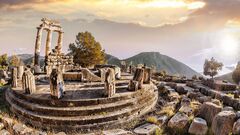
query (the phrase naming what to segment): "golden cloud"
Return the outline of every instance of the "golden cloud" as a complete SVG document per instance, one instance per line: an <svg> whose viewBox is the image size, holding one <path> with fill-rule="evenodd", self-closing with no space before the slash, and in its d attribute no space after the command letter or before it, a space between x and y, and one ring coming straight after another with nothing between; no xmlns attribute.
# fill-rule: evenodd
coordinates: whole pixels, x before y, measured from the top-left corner
<svg viewBox="0 0 240 135"><path fill-rule="evenodd" d="M10 4L5 6L14 10L29 8L42 12L49 12L62 15L67 18L76 18L80 17L75 15L79 13L84 13L91 14L97 17L97 18L106 19L113 21L121 22L126 23L137 23L142 25L151 26L160 26L166 24L174 24L179 23L186 20L189 14L194 11L205 6L205 3L199 0L59 0L44 0L36 2L36 0L29 0L28 2L15 4Z"/></svg>
<svg viewBox="0 0 240 135"><path fill-rule="evenodd" d="M229 19L226 23L226 26L229 27L238 27L239 29L240 25L240 18L235 18L230 20Z"/></svg>

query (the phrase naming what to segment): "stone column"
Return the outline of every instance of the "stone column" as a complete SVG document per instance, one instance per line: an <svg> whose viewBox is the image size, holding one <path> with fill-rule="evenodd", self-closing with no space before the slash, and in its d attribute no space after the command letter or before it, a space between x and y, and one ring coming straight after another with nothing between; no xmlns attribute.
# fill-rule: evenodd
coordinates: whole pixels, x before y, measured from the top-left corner
<svg viewBox="0 0 240 135"><path fill-rule="evenodd" d="M151 68L144 68L144 76L143 83L146 84L150 84L151 78Z"/></svg>
<svg viewBox="0 0 240 135"><path fill-rule="evenodd" d="M59 99L63 97L64 87L63 75L62 74L59 70L55 69L53 69L51 74L50 75L50 89L51 95L54 99L55 98Z"/></svg>
<svg viewBox="0 0 240 135"><path fill-rule="evenodd" d="M51 50L51 46L52 36L52 30L48 30L47 38L46 43L45 57L46 57L50 54Z"/></svg>
<svg viewBox="0 0 240 135"><path fill-rule="evenodd" d="M17 68L13 68L12 71L12 87L15 88L17 87L17 80L18 82L17 75Z"/></svg>
<svg viewBox="0 0 240 135"><path fill-rule="evenodd" d="M35 78L33 74L32 74L30 70L26 70L23 75L22 78L22 86L25 91L26 94L31 94L35 92L36 91Z"/></svg>
<svg viewBox="0 0 240 135"><path fill-rule="evenodd" d="M43 31L42 27L37 27L37 33L35 45L35 54L34 65L36 66L40 66L40 49L41 43L42 33L42 29Z"/></svg>
<svg viewBox="0 0 240 135"><path fill-rule="evenodd" d="M24 72L24 66L18 66L17 69L18 69L17 73L18 77L18 79L22 79L22 76Z"/></svg>
<svg viewBox="0 0 240 135"><path fill-rule="evenodd" d="M144 79L144 69L142 68L137 68L134 75L133 80L130 81L128 88L130 91L135 91L142 88Z"/></svg>
<svg viewBox="0 0 240 135"><path fill-rule="evenodd" d="M116 94L115 81L115 74L114 69L109 68L109 70L108 68L105 76L105 94L107 97L111 97L114 96L115 92Z"/></svg>
<svg viewBox="0 0 240 135"><path fill-rule="evenodd" d="M61 31L58 32L59 36L58 34L58 39L57 50L58 48L57 52L60 54L62 51L62 46L63 32Z"/></svg>

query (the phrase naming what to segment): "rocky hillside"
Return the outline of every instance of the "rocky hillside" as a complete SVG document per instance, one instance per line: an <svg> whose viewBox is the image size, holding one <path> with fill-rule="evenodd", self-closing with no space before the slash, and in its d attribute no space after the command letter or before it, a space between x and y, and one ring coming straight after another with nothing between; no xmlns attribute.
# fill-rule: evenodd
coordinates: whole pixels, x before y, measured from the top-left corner
<svg viewBox="0 0 240 135"><path fill-rule="evenodd" d="M156 66L156 67L158 71L162 70L166 70L169 74L175 74L184 75L188 77L192 77L194 75L199 75L199 76L201 75L186 65L172 58L165 55L163 55L158 52L145 52L138 54L129 58L123 60L126 61L128 63L132 62L134 65L141 64L141 63L144 64L144 63L148 66ZM107 59L109 64L113 64L118 65L120 64L120 60L117 58L113 56L109 55L107 55Z"/></svg>

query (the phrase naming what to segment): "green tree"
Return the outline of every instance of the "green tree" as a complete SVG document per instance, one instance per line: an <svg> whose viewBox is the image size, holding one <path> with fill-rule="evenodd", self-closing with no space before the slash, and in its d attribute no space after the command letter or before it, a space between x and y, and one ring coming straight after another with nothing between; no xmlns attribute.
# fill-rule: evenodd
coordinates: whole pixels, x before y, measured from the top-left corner
<svg viewBox="0 0 240 135"><path fill-rule="evenodd" d="M7 54L4 54L0 56L0 68L1 68L5 69L8 65L8 59Z"/></svg>
<svg viewBox="0 0 240 135"><path fill-rule="evenodd" d="M95 40L91 33L86 31L87 32L80 32L76 37L75 45L74 43L70 43L69 48L70 54L74 56L74 63L76 63L84 67L87 67L92 66L98 64L102 64L106 62L105 57L105 52L102 48L100 43Z"/></svg>
<svg viewBox="0 0 240 135"><path fill-rule="evenodd" d="M240 83L240 64L239 62L235 70L233 71L232 78L235 83L238 84Z"/></svg>
<svg viewBox="0 0 240 135"><path fill-rule="evenodd" d="M16 66L15 67L17 66L24 65L22 60L16 55L13 55L10 60L10 63L8 63L12 66Z"/></svg>
<svg viewBox="0 0 240 135"><path fill-rule="evenodd" d="M206 58L204 65L204 75L209 76L211 76L212 80L214 76L218 74L218 71L222 70L223 65L222 63L217 61L212 57L211 60L207 60Z"/></svg>

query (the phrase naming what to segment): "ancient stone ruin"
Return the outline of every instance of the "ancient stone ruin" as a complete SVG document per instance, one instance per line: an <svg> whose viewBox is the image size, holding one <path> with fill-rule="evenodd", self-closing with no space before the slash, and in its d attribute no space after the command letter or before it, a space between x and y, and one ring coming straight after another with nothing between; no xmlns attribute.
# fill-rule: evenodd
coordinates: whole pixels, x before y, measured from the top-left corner
<svg viewBox="0 0 240 135"><path fill-rule="evenodd" d="M37 33L35 46L35 50L34 65L36 69L35 72L40 72L40 49L42 37L42 33L44 30L47 31L47 36L45 50L45 71L48 73L46 74L50 74L52 69L57 67L61 66L62 70L64 70L65 66L69 66L73 65L73 57L71 56L67 56L62 53L62 47L63 33L64 33L61 26L59 22L54 20L50 20L46 18L44 18L41 20L42 22L43 23L38 26L40 27L37 27ZM53 50L51 50L52 34L53 32L57 32L58 34L58 39L57 44Z"/></svg>
<svg viewBox="0 0 240 135"><path fill-rule="evenodd" d="M28 125L41 130L54 131L63 131L69 133L74 131L83 133L88 132L98 132L107 129L113 129L123 127L134 126L135 124L131 125L131 123L135 121L154 108L158 98L158 93L155 86L150 80L150 74L148 69L138 69L133 80L139 84L134 89L134 91L128 89L129 82L134 77L128 72L121 72L121 70L118 66L112 65L97 65L93 68L83 68L73 63L73 57L62 53L63 30L59 22L43 18L42 23L37 29L38 29L35 47L35 57L33 70L26 67L13 68L12 73L12 88L6 92L6 98L11 107L11 110L20 121ZM43 68L39 63L42 34L44 30L48 32L47 37L45 55L45 64ZM55 49L50 50L52 37L52 32L56 32L59 34L58 41Z"/></svg>
<svg viewBox="0 0 240 135"><path fill-rule="evenodd" d="M183 76L177 76L155 71L147 65L143 64L134 65L123 61L121 63L121 68L115 65L96 65L92 68L83 68L78 65L73 63L72 56L66 55L61 52L62 40L62 28L58 22L46 19L43 19L38 32L35 54L35 68L20 67L12 67L11 87L6 91L5 95L6 99L10 106L11 111L22 124L16 123L10 118L2 117L0 123L0 134L30 134L47 134L47 132L61 132L58 134L77 134L90 133L98 135L130 135L147 135L154 134L185 135L189 134L198 135L226 135L231 134L236 135L240 135L240 104L239 89L237 85L226 82L200 77L187 78ZM46 49L45 64L43 68L39 63L38 60L40 54L39 49L42 30L48 30L48 35ZM53 50L49 50L51 35L51 30L59 33L59 41L57 46ZM1 76L8 76L4 74ZM35 130L40 132L36 133Z"/></svg>

